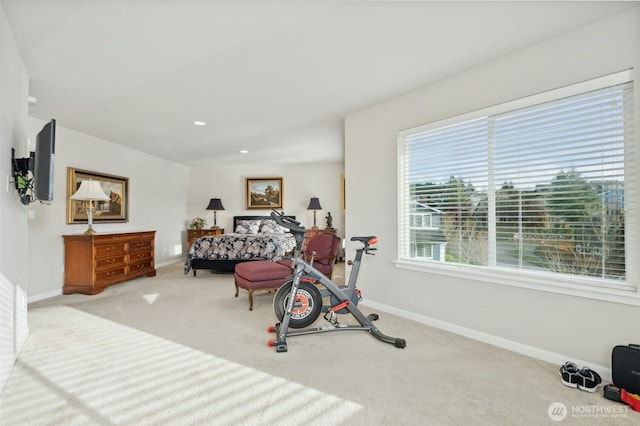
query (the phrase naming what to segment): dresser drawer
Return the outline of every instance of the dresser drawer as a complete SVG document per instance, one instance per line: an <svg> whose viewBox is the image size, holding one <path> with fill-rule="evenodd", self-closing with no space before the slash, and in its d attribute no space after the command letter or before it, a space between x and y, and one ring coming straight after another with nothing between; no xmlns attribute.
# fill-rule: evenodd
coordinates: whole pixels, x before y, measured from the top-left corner
<svg viewBox="0 0 640 426"><path fill-rule="evenodd" d="M143 250L150 251L151 248L153 248L153 242L154 241L146 239L148 240L139 240L131 241L129 244L129 251L132 252L142 251Z"/></svg>
<svg viewBox="0 0 640 426"><path fill-rule="evenodd" d="M96 270L112 269L116 266L124 266L126 261L124 253L119 255L112 256L106 257L96 258Z"/></svg>
<svg viewBox="0 0 640 426"><path fill-rule="evenodd" d="M149 270L153 269L153 263L151 259L146 259L146 260L139 262L130 264L130 269L129 273L134 274L138 272L148 271Z"/></svg>
<svg viewBox="0 0 640 426"><path fill-rule="evenodd" d="M153 258L153 255L151 251L139 251L141 252L136 252L130 253L129 260L131 263L136 262L144 260L149 260Z"/></svg>
<svg viewBox="0 0 640 426"><path fill-rule="evenodd" d="M126 243L114 242L115 243L103 244L95 244L95 254L96 258L101 257L118 255L119 254L126 254Z"/></svg>
<svg viewBox="0 0 640 426"><path fill-rule="evenodd" d="M125 265L116 268L98 272L96 274L96 283L99 283L103 281L109 281L122 278L125 276L126 270Z"/></svg>
<svg viewBox="0 0 640 426"><path fill-rule="evenodd" d="M207 230L189 230L188 235L189 233L189 236L195 239L203 236L210 235Z"/></svg>

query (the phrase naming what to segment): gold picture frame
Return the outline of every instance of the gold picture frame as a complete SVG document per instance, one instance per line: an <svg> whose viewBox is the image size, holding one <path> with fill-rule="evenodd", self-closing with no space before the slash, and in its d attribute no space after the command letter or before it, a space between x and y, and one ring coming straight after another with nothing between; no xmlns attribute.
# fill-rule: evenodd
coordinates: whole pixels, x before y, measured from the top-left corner
<svg viewBox="0 0 640 426"><path fill-rule="evenodd" d="M283 178L246 178L246 209L283 209Z"/></svg>
<svg viewBox="0 0 640 426"><path fill-rule="evenodd" d="M128 189L129 180L128 178L69 167L67 169L67 224L81 224L88 223L88 219L84 201L71 200L70 198L78 189L82 181L87 180L99 181L101 187L106 194L112 198L108 201L98 201L94 203L95 212L93 218L93 223L111 223L128 222Z"/></svg>
<svg viewBox="0 0 640 426"><path fill-rule="evenodd" d="M345 178L344 173L340 173L340 184L341 204L341 211L344 215L346 208L346 195L345 190L346 192L345 182Z"/></svg>

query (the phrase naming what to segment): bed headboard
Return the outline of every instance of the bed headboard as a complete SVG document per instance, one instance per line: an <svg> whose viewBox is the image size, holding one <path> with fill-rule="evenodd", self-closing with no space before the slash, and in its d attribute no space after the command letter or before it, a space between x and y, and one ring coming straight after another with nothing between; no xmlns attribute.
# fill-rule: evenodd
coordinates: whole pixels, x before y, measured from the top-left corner
<svg viewBox="0 0 640 426"><path fill-rule="evenodd" d="M271 215L245 215L241 216L234 216L233 219L233 228L231 232L234 233L237 226L238 221L243 220L254 220L267 219L271 219ZM295 219L295 216L292 216L288 215L284 217Z"/></svg>

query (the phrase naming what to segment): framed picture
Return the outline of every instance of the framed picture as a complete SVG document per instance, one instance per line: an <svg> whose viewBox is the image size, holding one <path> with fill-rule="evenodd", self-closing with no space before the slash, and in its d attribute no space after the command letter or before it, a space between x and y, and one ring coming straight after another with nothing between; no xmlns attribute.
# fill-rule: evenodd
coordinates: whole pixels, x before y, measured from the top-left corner
<svg viewBox="0 0 640 426"><path fill-rule="evenodd" d="M246 178L246 189L247 209L274 209L283 208L283 178Z"/></svg>
<svg viewBox="0 0 640 426"><path fill-rule="evenodd" d="M100 173L68 167L67 172L67 224L80 224L89 222L86 214L87 201L81 201L71 200L70 198L78 189L82 181L87 180L91 180L98 181L105 194L111 198L107 201L95 201L94 204L95 211L93 215L93 223L124 222L128 222L128 178Z"/></svg>
<svg viewBox="0 0 640 426"><path fill-rule="evenodd" d="M340 183L341 203L341 211L344 215L346 208L345 181L345 177L343 172L340 176Z"/></svg>

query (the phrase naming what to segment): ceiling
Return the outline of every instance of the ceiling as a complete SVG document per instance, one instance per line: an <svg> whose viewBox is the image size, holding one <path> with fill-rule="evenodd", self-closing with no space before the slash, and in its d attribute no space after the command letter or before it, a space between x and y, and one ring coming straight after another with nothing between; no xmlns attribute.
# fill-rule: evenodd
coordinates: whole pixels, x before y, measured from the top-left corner
<svg viewBox="0 0 640 426"><path fill-rule="evenodd" d="M30 95L39 101L28 109L31 116L44 120L56 117L58 125L190 166L224 164L326 162L343 161L343 118L353 112L627 9L639 2L545 2L315 1L93 0L1 0L30 78ZM206 121L206 126L194 126L194 120Z"/></svg>

